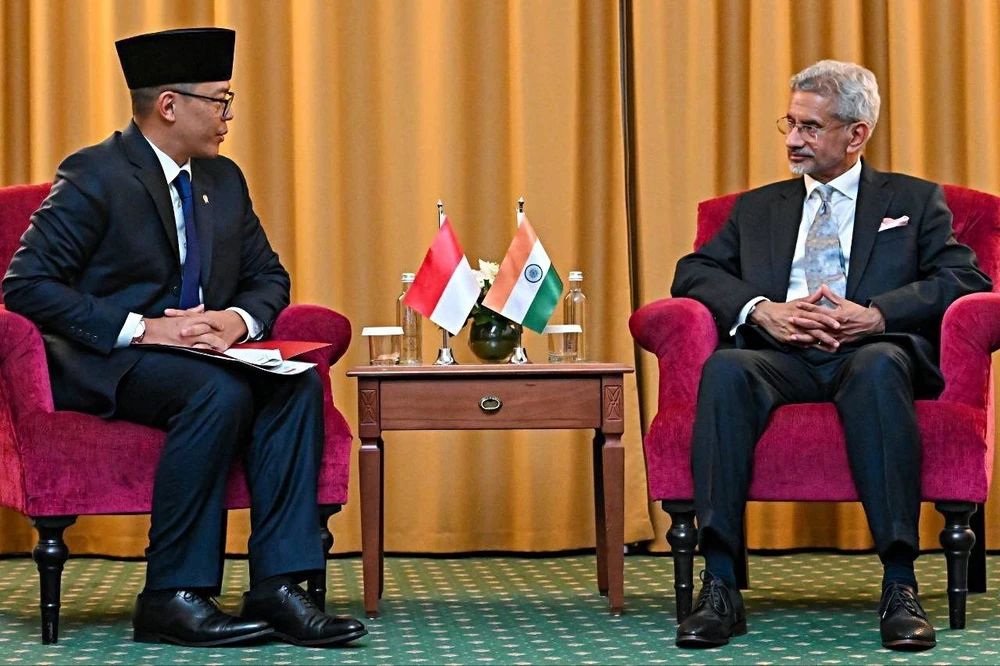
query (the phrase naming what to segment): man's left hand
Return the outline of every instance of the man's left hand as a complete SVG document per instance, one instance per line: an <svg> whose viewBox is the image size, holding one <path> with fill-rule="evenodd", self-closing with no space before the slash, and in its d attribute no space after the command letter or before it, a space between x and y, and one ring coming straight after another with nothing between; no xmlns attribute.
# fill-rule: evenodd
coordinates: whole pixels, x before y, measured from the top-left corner
<svg viewBox="0 0 1000 666"><path fill-rule="evenodd" d="M801 309L812 312L820 311L838 321L841 325L838 329L826 331L831 335L841 344L850 343L869 335L883 333L885 329L885 320L881 312L876 307L866 307L837 295L826 285L822 285L820 289L821 295L834 306L829 308L817 304L803 303L799 305ZM807 327L812 322L804 321L800 323L793 318L793 323Z"/></svg>
<svg viewBox="0 0 1000 666"><path fill-rule="evenodd" d="M242 317L232 310L216 311L205 311L204 305L199 305L188 310L168 309L163 313L167 317L182 317L198 315L203 319L207 319L218 326L200 323L184 328L180 331L181 337L195 339L208 334L213 334L222 341L225 346L219 350L218 345L198 342L193 342L192 347L204 346L213 348L217 351L224 351L247 335L246 325Z"/></svg>

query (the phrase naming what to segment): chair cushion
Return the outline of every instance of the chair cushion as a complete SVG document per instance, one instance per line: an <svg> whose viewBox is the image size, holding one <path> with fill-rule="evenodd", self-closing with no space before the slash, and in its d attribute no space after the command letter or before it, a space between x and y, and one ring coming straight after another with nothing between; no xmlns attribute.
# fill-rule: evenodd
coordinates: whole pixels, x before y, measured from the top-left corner
<svg viewBox="0 0 1000 666"><path fill-rule="evenodd" d="M849 468L842 428L833 403L805 403L783 406L776 410L755 452L750 499L761 501L858 501ZM987 425L985 412L957 403L920 400L916 404L923 449L922 472L922 491L925 502L939 500L985 502L992 472L992 442L987 439ZM693 496L690 456L694 410L694 404L672 403L659 409L644 440L651 500L690 500ZM811 437L802 437L802 432L809 432Z"/></svg>

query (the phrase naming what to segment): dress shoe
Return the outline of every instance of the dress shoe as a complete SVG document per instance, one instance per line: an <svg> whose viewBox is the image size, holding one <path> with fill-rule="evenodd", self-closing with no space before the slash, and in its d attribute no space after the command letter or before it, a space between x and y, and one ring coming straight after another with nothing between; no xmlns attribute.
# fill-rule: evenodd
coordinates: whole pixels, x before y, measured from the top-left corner
<svg viewBox="0 0 1000 666"><path fill-rule="evenodd" d="M703 585L692 612L679 626L677 631L676 646L687 648L711 648L727 644L730 638L746 634L747 630L746 620L742 596L738 589L731 588L723 581L703 570L702 577Z"/></svg>
<svg viewBox="0 0 1000 666"><path fill-rule="evenodd" d="M363 624L356 619L334 617L326 614L317 607L310 596L299 585L289 582L279 581L262 583L245 593L241 614L245 618L252 618L268 622L275 630L271 638L301 646L331 646L344 644L360 638L368 633Z"/></svg>
<svg viewBox="0 0 1000 666"><path fill-rule="evenodd" d="M213 601L193 592L180 590L175 592L163 591L145 591L138 595L133 616L134 640L138 642L151 643L165 642L188 647L210 647L242 644L262 639L274 631L265 621L243 619L224 613Z"/></svg>
<svg viewBox="0 0 1000 666"><path fill-rule="evenodd" d="M903 583L893 582L884 587L879 608L880 618L880 632L883 647L894 650L909 651L927 650L936 646L936 634L921 605L914 587Z"/></svg>

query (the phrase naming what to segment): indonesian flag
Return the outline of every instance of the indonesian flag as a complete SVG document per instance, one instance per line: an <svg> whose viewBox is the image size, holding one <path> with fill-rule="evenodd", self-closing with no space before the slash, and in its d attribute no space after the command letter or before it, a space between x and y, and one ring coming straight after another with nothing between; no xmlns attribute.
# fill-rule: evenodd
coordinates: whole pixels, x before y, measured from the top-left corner
<svg viewBox="0 0 1000 666"><path fill-rule="evenodd" d="M558 303L562 293L563 285L555 271L548 256L525 215L518 213L518 229L502 262L497 276L483 301L482 305L538 333L542 332Z"/></svg>
<svg viewBox="0 0 1000 666"><path fill-rule="evenodd" d="M465 323L480 294L480 287L446 215L442 215L440 228L426 254L412 285L403 299L404 303L446 330L456 336Z"/></svg>

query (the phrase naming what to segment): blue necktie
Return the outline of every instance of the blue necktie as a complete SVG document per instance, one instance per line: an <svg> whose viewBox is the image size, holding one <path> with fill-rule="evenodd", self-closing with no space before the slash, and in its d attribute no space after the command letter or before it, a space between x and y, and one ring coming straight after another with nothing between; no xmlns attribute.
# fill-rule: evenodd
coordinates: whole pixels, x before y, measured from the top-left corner
<svg viewBox="0 0 1000 666"><path fill-rule="evenodd" d="M805 271L809 292L812 293L823 284L827 284L836 295L843 297L846 293L846 279L843 262L843 255L837 225L832 215L832 201L833 187L823 184L814 190L821 198L821 205L807 233L805 259ZM828 307L832 305L825 297L819 303Z"/></svg>
<svg viewBox="0 0 1000 666"><path fill-rule="evenodd" d="M181 293L179 307L183 309L193 308L200 304L200 252L197 231L195 227L191 183L187 172L182 170L176 178L174 182L180 195L185 225L186 251L186 257L182 272Z"/></svg>

